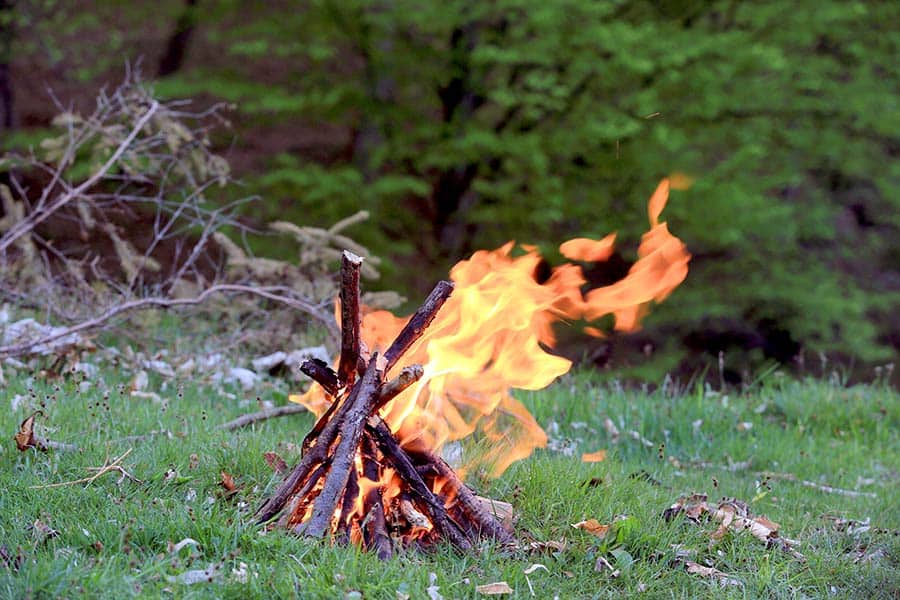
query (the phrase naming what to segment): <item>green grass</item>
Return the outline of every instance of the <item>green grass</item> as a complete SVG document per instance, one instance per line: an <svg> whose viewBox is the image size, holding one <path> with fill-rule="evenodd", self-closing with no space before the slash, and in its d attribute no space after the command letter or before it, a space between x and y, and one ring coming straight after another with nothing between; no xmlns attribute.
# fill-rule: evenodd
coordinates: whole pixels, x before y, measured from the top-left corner
<svg viewBox="0 0 900 600"><path fill-rule="evenodd" d="M407 553L385 563L353 548L335 547L273 531L264 535L252 522L251 513L279 482L262 458L265 451L278 451L290 464L298 459L294 448L313 422L309 414L273 420L230 434L214 426L253 408L239 405L245 394L232 389L233 399L205 387L152 380L150 386L168 401L168 407L121 392L114 370L104 369L81 394L74 379L34 380L30 388L26 377L10 377L1 397L25 396L17 410L5 409L0 424L5 441L0 452L0 542L25 558L16 572L0 563L0 597L204 597L397 598L399 592L426 599L430 576L444 598L475 598L475 585L506 580L518 598L604 598L608 597L685 598L747 597L752 598L895 597L900 585L900 503L898 499L898 394L881 386L845 387L817 382L796 382L773 376L752 391L725 395L699 389L685 393L622 391L587 374L572 375L542 391L519 395L559 446L575 449L574 456L543 449L493 482L474 481L481 493L512 502L519 517L517 532L522 540L566 540L564 551L506 554L488 544L467 556L445 548L431 555ZM662 520L661 512L680 496L694 491L746 500L754 511L781 524L784 536L801 541L805 564L740 532L711 545L712 526ZM79 444L82 452L18 452L10 439L24 417L41 407L44 437ZM720 588L716 582L688 574L675 561L675 545L743 582L743 587ZM32 487L77 479L131 448L122 465L146 483L118 482L114 473L88 484L46 489ZM798 479L877 494L877 498L843 496L777 478L762 484L762 471L793 474ZM220 564L223 574L210 583L187 585L169 579L212 564ZM589 517L617 525L601 541L569 525ZM841 531L830 517L871 521L871 528L858 534ZM227 499L218 485L221 470L232 473L241 490ZM59 532L57 536L40 541L29 528L37 518ZM608 448L608 458L602 463L580 463L580 453ZM593 569L600 554L621 571L617 579ZM199 542L172 556L167 546L188 536ZM120 439L154 430L169 430L174 434L138 441ZM624 434L615 443L601 424L607 415ZM260 395L283 402L285 389L277 385ZM631 429L655 443L652 449L626 435ZM249 575L245 584L232 574L243 562ZM524 570L535 562L547 566L526 576ZM749 468L728 470L729 465L751 460Z"/></svg>

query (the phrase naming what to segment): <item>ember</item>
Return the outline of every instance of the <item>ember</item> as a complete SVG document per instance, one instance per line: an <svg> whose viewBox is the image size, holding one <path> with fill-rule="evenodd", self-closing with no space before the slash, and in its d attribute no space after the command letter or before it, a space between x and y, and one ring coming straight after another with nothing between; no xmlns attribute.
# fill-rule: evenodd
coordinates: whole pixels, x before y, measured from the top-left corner
<svg viewBox="0 0 900 600"><path fill-rule="evenodd" d="M359 304L359 270L363 259L344 253L339 311L342 335L340 357L335 369L316 359L304 363L301 369L318 383L302 396L291 396L321 417L303 443L304 457L258 514L261 522L279 517L277 523L300 534L360 543L383 557L391 556L395 543L428 546L443 538L463 550L485 537L512 543L513 537L438 454L444 444L479 431L489 449L470 464L494 476L547 442L545 433L524 406L509 394L510 388L541 389L569 370L571 362L544 350L554 342L552 325L559 320L594 320L611 313L618 331L636 329L650 302L662 300L686 278L689 255L684 245L658 220L668 198L669 181L663 180L647 204L651 229L643 237L635 264L621 281L582 293L586 281L580 266L570 263L555 267L546 282L538 283L533 276L542 260L534 247L524 246L517 256L512 242L494 251L480 251L453 267L450 281L439 282L417 313L407 320L385 311L368 311ZM571 260L594 261L609 259L616 238L612 235L598 241L580 238L562 244L561 253ZM599 330L586 326L588 334L603 335Z"/></svg>

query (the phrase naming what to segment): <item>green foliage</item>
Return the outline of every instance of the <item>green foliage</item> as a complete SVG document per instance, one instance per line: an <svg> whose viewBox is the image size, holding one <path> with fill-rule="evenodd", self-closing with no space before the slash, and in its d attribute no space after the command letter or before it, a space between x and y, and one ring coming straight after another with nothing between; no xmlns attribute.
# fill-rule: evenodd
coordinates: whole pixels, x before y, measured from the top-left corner
<svg viewBox="0 0 900 600"><path fill-rule="evenodd" d="M890 358L900 327L889 308L900 302L897 270L900 236L897 80L898 35L891 26L900 16L896 2L738 2L732 0L608 2L508 0L486 3L458 0L425 3L406 0L315 0L289 12L277 5L220 0L202 3L198 17L202 62L156 84L160 93L173 96L208 94L235 102L243 126L324 132L273 154L266 168L250 170L246 183L271 200L266 217L297 218L321 226L365 208L375 224L358 239L396 260L385 268L387 286L424 288L472 250L514 240L541 245L552 258L556 244L575 235L601 236L618 229L627 260L647 222L643 205L660 178L678 171L696 180L690 190L675 192L664 217L695 255L688 281L647 321L653 330L681 337L699 329L733 328L735 322L750 331L776 330L811 351L837 352L870 361ZM417 282L409 283L410 264L416 264Z"/></svg>

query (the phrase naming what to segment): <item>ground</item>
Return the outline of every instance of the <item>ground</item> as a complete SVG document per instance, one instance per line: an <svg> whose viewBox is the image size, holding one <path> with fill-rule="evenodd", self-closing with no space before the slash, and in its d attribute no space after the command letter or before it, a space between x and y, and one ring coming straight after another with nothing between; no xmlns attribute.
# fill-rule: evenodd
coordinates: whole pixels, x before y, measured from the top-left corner
<svg viewBox="0 0 900 600"><path fill-rule="evenodd" d="M252 521L253 511L280 481L263 457L270 450L292 465L298 458L297 445L313 422L309 414L273 419L233 433L216 427L266 401L282 404L293 385L267 377L252 389L202 380L198 373L181 379L150 374L144 397L130 395L134 378L127 369L108 364L89 376L46 378L6 372L5 400L11 404L0 419L7 441L0 448L0 544L0 597L126 597L477 598L477 586L505 581L513 591L500 598L708 597L823 598L892 598L900 587L900 504L897 500L899 394L879 384L847 387L839 382L798 382L773 374L744 392L662 387L655 391L625 390L588 372L572 374L542 391L518 394L551 436L549 447L514 465L499 480L470 480L481 493L513 503L522 549L510 553L490 545L463 556L446 547L433 554L405 553L383 564L368 553L259 529ZM746 532L729 531L718 542L710 538L718 524L661 516L679 497L695 492L709 494L711 503L726 495L748 502L751 512L779 523L781 536L795 540L805 560L764 544ZM80 451L18 451L10 439L26 416L39 408L38 433L49 440L78 444ZM48 487L92 476L91 470L128 452L120 464L142 484L110 471L92 482ZM686 560L727 573L730 584L686 572ZM592 518L611 527L603 539L571 525ZM602 462L582 463L580 454L606 449ZM231 495L221 485L223 471L233 477L237 490ZM595 570L603 557L613 569Z"/></svg>

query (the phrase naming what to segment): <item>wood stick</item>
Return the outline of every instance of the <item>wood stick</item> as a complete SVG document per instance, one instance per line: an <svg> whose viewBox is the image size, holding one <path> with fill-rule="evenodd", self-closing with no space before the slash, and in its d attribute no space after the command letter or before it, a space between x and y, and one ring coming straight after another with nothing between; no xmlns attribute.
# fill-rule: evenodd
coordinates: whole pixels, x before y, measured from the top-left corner
<svg viewBox="0 0 900 600"><path fill-rule="evenodd" d="M444 460L428 451L418 451L411 454L412 458L421 464L426 464L433 467L437 472L439 477L446 479L445 489L448 489L448 495L455 494L456 502L455 506L470 520L476 525L479 534L505 544L515 543L515 539L497 520L494 516L487 511L472 490L466 486ZM462 519L454 519L458 522Z"/></svg>
<svg viewBox="0 0 900 600"><path fill-rule="evenodd" d="M330 465L330 461L326 461L319 464L312 472L305 482L296 493L291 496L291 504L278 521L279 526L287 526L297 513L300 508L304 507L308 504L307 497L323 474L324 474Z"/></svg>
<svg viewBox="0 0 900 600"><path fill-rule="evenodd" d="M342 253L340 297L341 311L341 351L338 370L338 375L344 384L351 385L356 375L360 353L360 291L359 287L360 273L363 258L346 250Z"/></svg>
<svg viewBox="0 0 900 600"><path fill-rule="evenodd" d="M233 420L220 425L219 428L231 431L259 422L272 418L308 412L307 408L299 404L289 404L243 415ZM150 434L146 436L132 436L132 439L149 436ZM169 432L156 432L160 434Z"/></svg>
<svg viewBox="0 0 900 600"><path fill-rule="evenodd" d="M449 297L454 289L454 284L449 281L439 281L422 305L411 318L388 349L384 354L386 365L384 369L385 374L389 373L391 369L399 359L421 336L434 319L440 309Z"/></svg>
<svg viewBox="0 0 900 600"><path fill-rule="evenodd" d="M329 529L338 500L347 484L350 470L354 465L354 459L366 421L377 399L382 373L377 369L378 358L376 353L372 358L363 377L354 387L346 402L349 409L340 419L340 438L333 452L333 461L322 490L314 503L313 512L305 534L312 537L322 537ZM335 416L331 421L335 421L339 418Z"/></svg>
<svg viewBox="0 0 900 600"><path fill-rule="evenodd" d="M329 396L336 396L340 386L338 375L328 364L321 360L313 358L305 360L300 366L300 370L320 385Z"/></svg>
<svg viewBox="0 0 900 600"><path fill-rule="evenodd" d="M338 523L337 541L342 544L347 544L350 539L349 527L356 505L356 501L359 495L360 490L358 482L358 474L355 465L351 469L342 500L341 511Z"/></svg>
<svg viewBox="0 0 900 600"><path fill-rule="evenodd" d="M401 477L411 489L421 500L430 520L441 535L445 536L453 545L462 550L470 549L472 544L459 527L450 518L444 505L424 482L409 457L394 437L387 425L377 415L368 419L367 428L380 449L385 460L391 463Z"/></svg>
<svg viewBox="0 0 900 600"><path fill-rule="evenodd" d="M368 549L374 550L379 559L386 560L390 558L393 550L391 540L388 534L381 486L377 486L368 490L363 502L363 524L362 529L364 546ZM374 443L368 435L361 440L363 472L364 476L371 481L379 481L381 477L381 470L375 458L375 452Z"/></svg>
<svg viewBox="0 0 900 600"><path fill-rule="evenodd" d="M257 510L257 523L262 523L268 521L280 512L288 499L303 482L311 470L317 465L326 461L329 449L336 439L343 416L349 408L349 398L339 404L334 411L330 411L323 416L315 426L320 432L308 449L304 453L300 462L286 478L270 499Z"/></svg>
<svg viewBox="0 0 900 600"><path fill-rule="evenodd" d="M374 414L389 402L421 378L424 374L424 370L421 365L415 364L403 368L398 376L383 385L377 402L372 413Z"/></svg>

